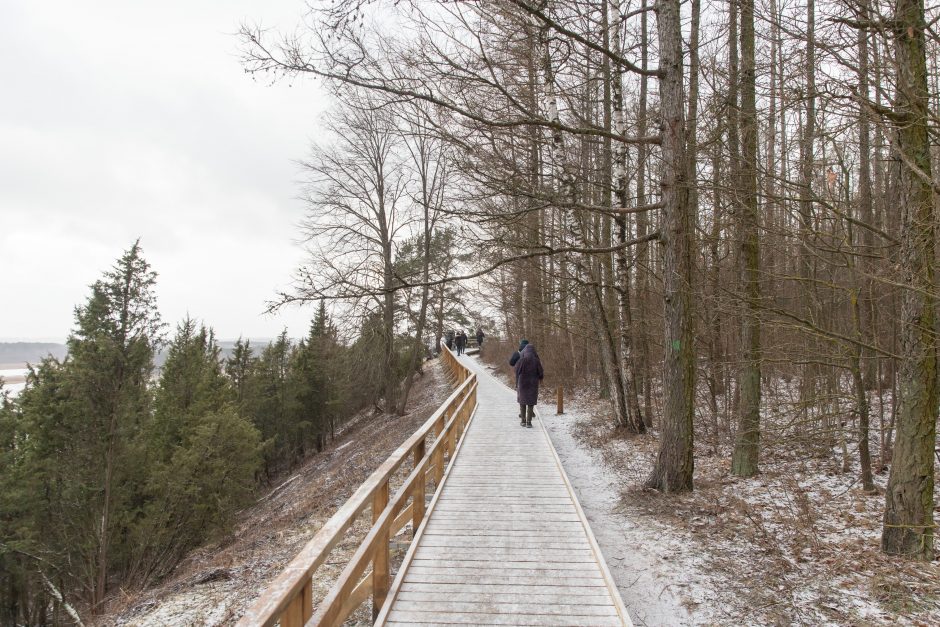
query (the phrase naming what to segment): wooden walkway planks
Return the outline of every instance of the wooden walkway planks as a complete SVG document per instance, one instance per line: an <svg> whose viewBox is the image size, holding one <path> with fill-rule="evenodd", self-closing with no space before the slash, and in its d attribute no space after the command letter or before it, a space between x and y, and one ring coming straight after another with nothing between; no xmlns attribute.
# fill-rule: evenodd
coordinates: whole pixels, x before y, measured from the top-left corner
<svg viewBox="0 0 940 627"><path fill-rule="evenodd" d="M575 627L632 625L596 542L549 439L538 418L530 430L520 426L514 392L493 378L476 360L463 356L459 361L478 374L478 408L456 456L403 563L377 625L554 625Z"/></svg>

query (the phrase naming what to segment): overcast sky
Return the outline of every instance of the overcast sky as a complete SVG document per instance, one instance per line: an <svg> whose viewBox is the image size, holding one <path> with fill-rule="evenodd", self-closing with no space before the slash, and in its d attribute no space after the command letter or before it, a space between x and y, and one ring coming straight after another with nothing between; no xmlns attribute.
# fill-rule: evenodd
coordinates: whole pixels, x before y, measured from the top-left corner
<svg viewBox="0 0 940 627"><path fill-rule="evenodd" d="M304 335L312 311L292 309L274 317L261 315L266 301L287 281L303 255L295 241L304 206L297 200L299 171L293 160L305 157L327 99L314 81L273 86L252 80L238 63L235 32L242 21L293 31L304 11L304 0L94 0L3 0L0 10L0 238L0 339L64 339L73 324L73 307L87 298L88 288L138 236L158 279L159 304L165 320L174 324L187 313L215 327L219 338L275 336L285 325L292 336Z"/></svg>

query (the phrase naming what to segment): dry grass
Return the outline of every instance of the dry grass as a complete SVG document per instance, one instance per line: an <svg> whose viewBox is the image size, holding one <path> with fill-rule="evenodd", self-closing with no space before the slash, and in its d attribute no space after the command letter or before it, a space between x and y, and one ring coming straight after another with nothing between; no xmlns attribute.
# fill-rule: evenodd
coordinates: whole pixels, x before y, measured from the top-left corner
<svg viewBox="0 0 940 627"><path fill-rule="evenodd" d="M600 450L608 470L623 478L622 507L633 517L667 524L683 542L690 537L713 579L720 583L719 596L724 606L721 624L797 625L940 625L940 560L929 563L908 562L881 554L879 543L886 474L875 477L879 493L863 493L854 474L854 465L845 473L840 451L804 460L788 442L765 442L759 476L745 480L730 476L730 449L721 446L711 455L712 446L697 448L694 493L666 496L640 488L650 470L659 445L656 433L633 437L611 429L606 405L581 399L581 407L590 417L578 425L577 433L584 444Z"/></svg>

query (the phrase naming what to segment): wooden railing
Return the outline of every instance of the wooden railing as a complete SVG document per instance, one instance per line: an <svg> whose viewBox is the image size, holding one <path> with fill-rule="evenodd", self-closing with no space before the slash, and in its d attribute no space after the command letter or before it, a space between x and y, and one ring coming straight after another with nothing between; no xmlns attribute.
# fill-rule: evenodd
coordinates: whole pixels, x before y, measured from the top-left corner
<svg viewBox="0 0 940 627"><path fill-rule="evenodd" d="M380 611L390 587L390 541L410 522L415 533L424 518L428 489L431 482L436 490L476 407L477 378L443 345L440 359L458 387L426 422L379 467L325 524L241 618L238 626L275 625L290 627L305 625L312 617L315 625L338 626L371 597L373 619ZM371 504L372 526L337 581L314 613L312 598L312 577L347 531ZM412 470L391 499L389 482L407 460L413 460ZM428 436L435 437L430 447L426 445Z"/></svg>

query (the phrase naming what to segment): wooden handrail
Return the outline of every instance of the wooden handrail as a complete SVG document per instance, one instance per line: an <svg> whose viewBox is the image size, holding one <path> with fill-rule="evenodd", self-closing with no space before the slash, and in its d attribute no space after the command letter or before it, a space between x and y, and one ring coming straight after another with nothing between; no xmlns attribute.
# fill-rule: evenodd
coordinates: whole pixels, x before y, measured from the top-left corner
<svg viewBox="0 0 940 627"><path fill-rule="evenodd" d="M424 516L428 481L432 481L437 489L447 464L451 464L456 446L476 406L477 376L463 366L452 352L442 345L441 358L457 388L426 422L381 465L325 524L246 612L237 624L242 627L279 624L283 627L304 626L313 615L312 594L312 577L359 516L371 505L373 525L348 564L317 610L314 624L332 626L340 624L363 603L371 597L373 601L373 617L377 615L387 595L390 583L390 538L410 521L416 531ZM408 459L413 461L412 471L390 499L390 479ZM426 448L426 438L433 433L434 443Z"/></svg>

